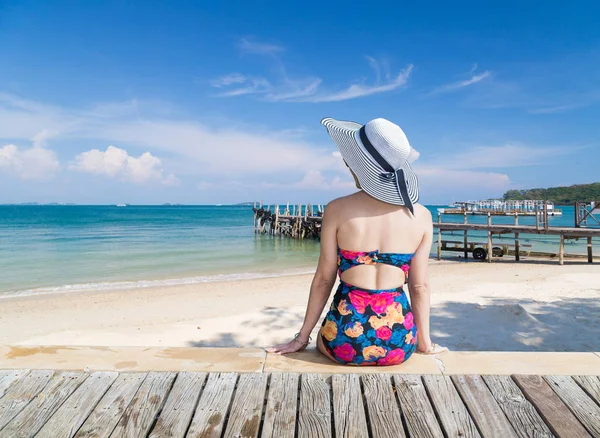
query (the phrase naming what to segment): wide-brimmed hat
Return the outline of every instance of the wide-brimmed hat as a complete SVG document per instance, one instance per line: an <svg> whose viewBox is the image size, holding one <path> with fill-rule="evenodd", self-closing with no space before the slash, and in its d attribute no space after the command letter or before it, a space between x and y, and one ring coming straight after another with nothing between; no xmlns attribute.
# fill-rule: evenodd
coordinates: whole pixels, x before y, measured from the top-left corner
<svg viewBox="0 0 600 438"><path fill-rule="evenodd" d="M342 157L356 176L362 190L373 197L387 203L406 206L414 214L414 205L419 200L417 176L409 164L418 157L418 153L411 146L405 134L399 126L383 118L378 118L370 121L364 125L349 121L342 121L329 118L324 118L321 122L327 129L329 134L338 147Z"/></svg>

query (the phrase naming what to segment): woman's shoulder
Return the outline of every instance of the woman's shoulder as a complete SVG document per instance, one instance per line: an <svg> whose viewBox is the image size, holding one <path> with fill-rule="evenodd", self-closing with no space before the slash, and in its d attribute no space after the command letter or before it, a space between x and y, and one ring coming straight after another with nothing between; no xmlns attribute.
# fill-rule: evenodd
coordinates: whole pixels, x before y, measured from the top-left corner
<svg viewBox="0 0 600 438"><path fill-rule="evenodd" d="M423 220L432 221L432 215L430 210L426 207L421 204L417 203L415 204L414 205L415 217L423 219Z"/></svg>
<svg viewBox="0 0 600 438"><path fill-rule="evenodd" d="M338 210L343 208L357 201L356 193L336 198L330 201L326 205L326 209L333 210Z"/></svg>

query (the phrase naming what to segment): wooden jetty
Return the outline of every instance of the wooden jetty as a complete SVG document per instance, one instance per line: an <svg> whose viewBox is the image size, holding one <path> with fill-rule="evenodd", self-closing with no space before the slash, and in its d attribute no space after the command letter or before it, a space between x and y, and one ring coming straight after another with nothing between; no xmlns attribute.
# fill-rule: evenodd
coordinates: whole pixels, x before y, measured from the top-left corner
<svg viewBox="0 0 600 438"><path fill-rule="evenodd" d="M328 377L320 374L288 373L257 374L190 372L86 372L35 370L0 370L0 438L31 437L72 438L93 437L160 437L329 438L468 437L600 437L600 376L478 375L339 374Z"/></svg>
<svg viewBox="0 0 600 438"><path fill-rule="evenodd" d="M255 203L253 208L254 214L254 228L256 233L268 234L302 239L312 237L319 238L322 218L324 208L322 205L312 206L311 204L294 206L290 207L289 202L283 211L280 211L280 205L273 205L274 211L271 211L270 205L265 208L262 203Z"/></svg>
<svg viewBox="0 0 600 438"><path fill-rule="evenodd" d="M487 224L480 224L468 223L468 216L465 212L463 223L454 223L442 222L442 214L438 211L438 220L434 225L437 230L437 241L438 245L437 258L441 260L441 251L448 248L442 237L443 231L463 232L464 239L462 249L466 259L469 252L468 231L478 231L487 232L488 237L486 245L482 248L484 252L484 257L491 263L494 252L493 235L504 235L509 234L514 235L514 248L513 253L517 262L521 255L542 256L555 256L551 253L522 251L519 239L521 234L548 235L559 236L558 260L560 265L564 264L565 252L565 240L576 239L587 239L587 261L593 264L593 238L600 238L600 229L596 228L572 227L548 227L548 210L546 209L537 215L535 225L519 225L519 214L514 214L514 224L492 224L492 214L487 214ZM574 255L568 255L568 257L579 257Z"/></svg>

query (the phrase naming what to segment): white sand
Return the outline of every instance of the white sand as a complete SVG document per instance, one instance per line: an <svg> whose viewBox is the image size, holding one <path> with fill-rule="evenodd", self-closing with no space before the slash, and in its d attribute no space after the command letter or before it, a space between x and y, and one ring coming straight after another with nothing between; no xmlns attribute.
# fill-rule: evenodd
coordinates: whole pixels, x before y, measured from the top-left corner
<svg viewBox="0 0 600 438"><path fill-rule="evenodd" d="M275 278L110 292L94 292L39 296L0 300L0 344L45 345L163 346L266 346L289 339L301 325L311 279L310 274ZM560 266L554 261L537 263L500 261L492 264L477 262L432 262L431 270L432 298L432 330L435 340L455 350L540 351L600 351L600 266L577 262Z"/></svg>

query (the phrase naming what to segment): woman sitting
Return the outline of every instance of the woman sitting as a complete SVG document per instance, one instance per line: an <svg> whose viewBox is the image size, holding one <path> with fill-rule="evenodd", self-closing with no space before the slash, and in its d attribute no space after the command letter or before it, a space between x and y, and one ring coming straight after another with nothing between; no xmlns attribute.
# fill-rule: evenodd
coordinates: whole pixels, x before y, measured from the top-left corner
<svg viewBox="0 0 600 438"><path fill-rule="evenodd" d="M329 311L323 321L317 341L317 347L326 356L339 363L353 365L398 365L407 360L415 351L427 354L437 354L448 350L431 342L429 325L430 301L428 278L428 262L431 250L433 229L431 213L418 203L418 180L409 163L419 155L412 148L400 127L385 119L375 119L365 125L326 118L322 122L336 144L360 191L351 195L331 201L327 206L322 221L320 258L312 284L304 323L298 334L290 342L267 349L267 351L282 354L296 352L306 347L310 340L310 334L318 321L335 283L337 273L340 281ZM410 304L403 287L407 282L410 296Z"/></svg>

